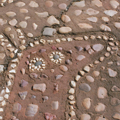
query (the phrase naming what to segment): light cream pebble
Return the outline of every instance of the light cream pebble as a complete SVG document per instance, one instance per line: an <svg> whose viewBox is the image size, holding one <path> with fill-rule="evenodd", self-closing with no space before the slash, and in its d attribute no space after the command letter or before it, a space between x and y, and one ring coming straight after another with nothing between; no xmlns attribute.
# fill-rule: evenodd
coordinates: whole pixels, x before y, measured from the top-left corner
<svg viewBox="0 0 120 120"><path fill-rule="evenodd" d="M48 12L44 12L40 13L39 12L35 12L35 14L39 17L47 17L49 15Z"/></svg>
<svg viewBox="0 0 120 120"><path fill-rule="evenodd" d="M3 112L4 111L3 108L0 108L0 112Z"/></svg>
<svg viewBox="0 0 120 120"><path fill-rule="evenodd" d="M71 100L75 99L74 98L73 94L72 96L71 94L68 98Z"/></svg>
<svg viewBox="0 0 120 120"><path fill-rule="evenodd" d="M5 14L9 17L13 17L16 16L16 13L11 11L10 11Z"/></svg>
<svg viewBox="0 0 120 120"><path fill-rule="evenodd" d="M75 92L74 88L70 88L69 90L69 94L74 94Z"/></svg>
<svg viewBox="0 0 120 120"><path fill-rule="evenodd" d="M39 26L35 23L33 23L33 28L35 31L38 27Z"/></svg>
<svg viewBox="0 0 120 120"><path fill-rule="evenodd" d="M82 11L83 10L76 10L75 9L74 14L77 16L81 15Z"/></svg>
<svg viewBox="0 0 120 120"><path fill-rule="evenodd" d="M89 72L90 71L90 67L88 66L86 66L82 69L86 72Z"/></svg>
<svg viewBox="0 0 120 120"><path fill-rule="evenodd" d="M104 57L100 57L99 61L100 60L101 63L104 59Z"/></svg>
<svg viewBox="0 0 120 120"><path fill-rule="evenodd" d="M73 2L73 6L81 7L85 7L85 1L83 0L84 1L77 2Z"/></svg>
<svg viewBox="0 0 120 120"><path fill-rule="evenodd" d="M72 32L72 29L69 27L60 27L59 30L60 33L68 33Z"/></svg>
<svg viewBox="0 0 120 120"><path fill-rule="evenodd" d="M85 39L83 40L88 40L90 38L87 36L82 37Z"/></svg>
<svg viewBox="0 0 120 120"><path fill-rule="evenodd" d="M116 28L120 29L120 22L115 22L114 25Z"/></svg>
<svg viewBox="0 0 120 120"><path fill-rule="evenodd" d="M119 6L119 2L118 2L115 0L110 0L110 5L115 9Z"/></svg>
<svg viewBox="0 0 120 120"><path fill-rule="evenodd" d="M93 74L96 78L97 77L100 75L100 72L98 71L94 71Z"/></svg>
<svg viewBox="0 0 120 120"><path fill-rule="evenodd" d="M13 3L13 0L8 0L8 3Z"/></svg>
<svg viewBox="0 0 120 120"><path fill-rule="evenodd" d="M31 1L29 4L29 6L35 8L39 7L38 3L34 2L36 1Z"/></svg>
<svg viewBox="0 0 120 120"><path fill-rule="evenodd" d="M28 13L28 10L26 9L20 9L20 13Z"/></svg>
<svg viewBox="0 0 120 120"><path fill-rule="evenodd" d="M5 29L6 33L7 32L11 31L11 29L12 28L8 27L6 28Z"/></svg>
<svg viewBox="0 0 120 120"><path fill-rule="evenodd" d="M0 118L2 120L3 118L1 115Z"/></svg>
<svg viewBox="0 0 120 120"><path fill-rule="evenodd" d="M88 114L83 114L79 117L82 119L79 120L91 120L91 116Z"/></svg>
<svg viewBox="0 0 120 120"><path fill-rule="evenodd" d="M92 25L85 23L79 23L78 26L83 29L89 29L93 28Z"/></svg>
<svg viewBox="0 0 120 120"><path fill-rule="evenodd" d="M89 21L94 22L96 23L98 20L98 18L96 17L91 17L87 18Z"/></svg>
<svg viewBox="0 0 120 120"><path fill-rule="evenodd" d="M61 19L62 19L63 22L67 23L71 21L70 17L67 15L62 15Z"/></svg>
<svg viewBox="0 0 120 120"><path fill-rule="evenodd" d="M33 34L31 33L27 33L28 38L29 37L33 37Z"/></svg>
<svg viewBox="0 0 120 120"><path fill-rule="evenodd" d="M76 75L75 80L78 81L80 80L81 76L80 75Z"/></svg>
<svg viewBox="0 0 120 120"><path fill-rule="evenodd" d="M91 99L89 98L85 98L82 103L85 108L88 109L91 107Z"/></svg>
<svg viewBox="0 0 120 120"><path fill-rule="evenodd" d="M92 82L94 82L94 78L93 77L88 75L89 76L86 76L87 81Z"/></svg>
<svg viewBox="0 0 120 120"><path fill-rule="evenodd" d="M50 16L47 20L47 23L51 25L60 24L60 23L54 16Z"/></svg>
<svg viewBox="0 0 120 120"><path fill-rule="evenodd" d="M81 76L84 76L85 74L85 72L80 70L79 72Z"/></svg>
<svg viewBox="0 0 120 120"><path fill-rule="evenodd" d="M18 2L15 4L17 7L21 7L25 6L25 3L23 2Z"/></svg>
<svg viewBox="0 0 120 120"><path fill-rule="evenodd" d="M95 10L91 8L88 8L85 12L86 14L91 15L95 15L99 14L99 11Z"/></svg>
<svg viewBox="0 0 120 120"><path fill-rule="evenodd" d="M0 101L3 101L4 99L1 95L0 97Z"/></svg>
<svg viewBox="0 0 120 120"><path fill-rule="evenodd" d="M102 38L107 41L108 40L108 36L104 35L103 34Z"/></svg>
<svg viewBox="0 0 120 120"><path fill-rule="evenodd" d="M95 111L97 112L101 112L104 111L106 106L102 103L98 103L95 107Z"/></svg>
<svg viewBox="0 0 120 120"><path fill-rule="evenodd" d="M21 28L26 28L27 26L27 22L25 21L21 21L19 24Z"/></svg>
<svg viewBox="0 0 120 120"><path fill-rule="evenodd" d="M102 2L99 0L92 0L92 4L96 5L98 7L102 7Z"/></svg>
<svg viewBox="0 0 120 120"><path fill-rule="evenodd" d="M6 93L4 96L5 99L8 99L9 97L8 93L7 95Z"/></svg>
<svg viewBox="0 0 120 120"><path fill-rule="evenodd" d="M56 42L60 43L61 42L60 39L56 39Z"/></svg>
<svg viewBox="0 0 120 120"><path fill-rule="evenodd" d="M111 28L106 25L102 24L101 23L100 28L101 30L106 31L111 31Z"/></svg>
<svg viewBox="0 0 120 120"><path fill-rule="evenodd" d="M117 11L113 10L105 10L104 13L109 16L112 17L118 13Z"/></svg>
<svg viewBox="0 0 120 120"><path fill-rule="evenodd" d="M119 119L120 120L120 113L115 113L112 117L115 119Z"/></svg>
<svg viewBox="0 0 120 120"><path fill-rule="evenodd" d="M109 18L107 17L102 17L102 20L105 22L109 22Z"/></svg>
<svg viewBox="0 0 120 120"><path fill-rule="evenodd" d="M98 98L103 99L106 97L107 97L107 92L106 88L103 87L99 87L97 93Z"/></svg>
<svg viewBox="0 0 120 120"><path fill-rule="evenodd" d="M5 100L1 102L1 106L5 106L6 105L6 101Z"/></svg>
<svg viewBox="0 0 120 120"><path fill-rule="evenodd" d="M15 74L16 72L16 70L14 69L10 70L9 73L11 73Z"/></svg>
<svg viewBox="0 0 120 120"><path fill-rule="evenodd" d="M12 84L10 80L7 82L7 86L11 86Z"/></svg>
<svg viewBox="0 0 120 120"><path fill-rule="evenodd" d="M71 81L70 83L72 88L73 86L73 88L76 87L76 82L75 81Z"/></svg>
<svg viewBox="0 0 120 120"><path fill-rule="evenodd" d="M77 102L75 101L69 101L70 106L71 105L73 105Z"/></svg>
<svg viewBox="0 0 120 120"><path fill-rule="evenodd" d="M12 26L14 26L19 22L15 19L13 19L9 21L9 24Z"/></svg>
<svg viewBox="0 0 120 120"><path fill-rule="evenodd" d="M30 19L30 16L26 16L25 19L26 20Z"/></svg>
<svg viewBox="0 0 120 120"><path fill-rule="evenodd" d="M68 43L69 42L73 40L72 38L67 38Z"/></svg>
<svg viewBox="0 0 120 120"><path fill-rule="evenodd" d="M71 117L75 116L75 112L73 111L71 111L70 114Z"/></svg>

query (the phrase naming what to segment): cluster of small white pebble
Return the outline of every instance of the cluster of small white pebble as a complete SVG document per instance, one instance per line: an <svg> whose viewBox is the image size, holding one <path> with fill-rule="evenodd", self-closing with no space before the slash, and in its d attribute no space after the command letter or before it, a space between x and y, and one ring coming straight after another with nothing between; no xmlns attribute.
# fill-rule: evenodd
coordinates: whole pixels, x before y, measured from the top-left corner
<svg viewBox="0 0 120 120"><path fill-rule="evenodd" d="M80 70L78 75L75 76L75 79L70 81L70 87L68 91L69 96L68 97L69 109L68 113L70 116L71 117L67 120L76 120L75 117L76 115L74 105L76 104L75 95L75 91L77 84L77 83L81 78L85 76L85 74L90 72L91 68L92 68L99 63L103 62L105 60L105 56L106 58L110 56L110 54L114 54L115 53L113 52L118 50L118 42L113 40L115 39L114 38L103 35L104 36L97 36L98 39L108 41L108 44L106 50L107 51L104 55L104 56L99 57L99 59L94 61L94 62L84 67L83 70ZM92 117L88 114L82 114L81 117L81 119L88 119L90 120L91 118ZM83 36L85 37L77 37L76 41L77 39L82 40L87 40L90 38L87 36ZM99 76L99 71L94 71L96 75L96 77ZM95 39L96 37L92 35L90 37L91 39ZM102 68L105 69L104 65ZM88 100L88 98L85 99Z"/></svg>
<svg viewBox="0 0 120 120"><path fill-rule="evenodd" d="M42 59L44 58L40 58L36 57L31 60L30 61L29 66L29 70L33 72L34 71L43 71L45 69L46 65L44 60ZM42 63L39 65L35 65L36 61L37 63L38 61Z"/></svg>

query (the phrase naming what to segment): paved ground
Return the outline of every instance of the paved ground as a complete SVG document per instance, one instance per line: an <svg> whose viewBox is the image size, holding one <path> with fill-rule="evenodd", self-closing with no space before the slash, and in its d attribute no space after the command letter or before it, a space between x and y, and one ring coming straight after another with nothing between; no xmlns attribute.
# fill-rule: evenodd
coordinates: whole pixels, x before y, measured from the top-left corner
<svg viewBox="0 0 120 120"><path fill-rule="evenodd" d="M45 0L18 0L0 0L0 77L0 119L3 120L120 120L120 84L119 80L120 66L120 55L119 40L120 36L119 32L120 28L120 1L118 0L73 0L58 0L60 1L53 0L49 1Z"/></svg>

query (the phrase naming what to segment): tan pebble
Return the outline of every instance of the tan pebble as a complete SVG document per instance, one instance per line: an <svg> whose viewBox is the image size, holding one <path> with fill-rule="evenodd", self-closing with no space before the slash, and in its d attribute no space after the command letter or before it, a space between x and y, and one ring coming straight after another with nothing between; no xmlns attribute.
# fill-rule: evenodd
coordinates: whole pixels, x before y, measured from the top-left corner
<svg viewBox="0 0 120 120"><path fill-rule="evenodd" d="M73 101L70 101L69 104L71 105L73 105L77 102Z"/></svg>
<svg viewBox="0 0 120 120"><path fill-rule="evenodd" d="M79 23L78 26L83 29L89 29L93 28L92 25L85 23Z"/></svg>
<svg viewBox="0 0 120 120"><path fill-rule="evenodd" d="M49 18L48 16L47 23L51 25L60 24L60 23L54 16L50 16Z"/></svg>
<svg viewBox="0 0 120 120"><path fill-rule="evenodd" d="M60 33L68 33L72 32L72 29L69 27L60 27L59 30Z"/></svg>
<svg viewBox="0 0 120 120"><path fill-rule="evenodd" d="M86 66L82 69L86 72L89 72L90 71L90 67L88 66Z"/></svg>
<svg viewBox="0 0 120 120"><path fill-rule="evenodd" d="M90 39L94 40L96 38L93 34L92 36L91 34Z"/></svg>
<svg viewBox="0 0 120 120"><path fill-rule="evenodd" d="M61 64L60 69L65 72L69 70L68 69L65 65L62 65Z"/></svg>
<svg viewBox="0 0 120 120"><path fill-rule="evenodd" d="M80 41L83 40L83 37L77 37L73 39Z"/></svg>
<svg viewBox="0 0 120 120"><path fill-rule="evenodd" d="M46 1L45 4L46 7L52 7L53 6L53 2L51 1Z"/></svg>
<svg viewBox="0 0 120 120"><path fill-rule="evenodd" d="M90 38L88 36L84 36L84 40L88 40Z"/></svg>
<svg viewBox="0 0 120 120"><path fill-rule="evenodd" d="M107 17L102 17L102 20L105 22L109 22L109 18Z"/></svg>
<svg viewBox="0 0 120 120"><path fill-rule="evenodd" d="M39 7L38 3L37 3L34 1L30 1L29 6L35 8Z"/></svg>
<svg viewBox="0 0 120 120"><path fill-rule="evenodd" d="M85 1L83 0L84 1L77 2L73 2L73 6L80 7L85 7Z"/></svg>
<svg viewBox="0 0 120 120"><path fill-rule="evenodd" d="M43 18L48 16L49 15L48 12L44 12L38 13L40 12L35 12L37 16Z"/></svg>
<svg viewBox="0 0 120 120"><path fill-rule="evenodd" d="M115 119L120 119L120 113L115 113L112 117Z"/></svg>
<svg viewBox="0 0 120 120"><path fill-rule="evenodd" d="M100 72L98 71L94 71L93 74L96 78L97 77L100 75Z"/></svg>
<svg viewBox="0 0 120 120"><path fill-rule="evenodd" d="M115 0L110 0L110 5L115 9L119 6L119 2L118 2Z"/></svg>
<svg viewBox="0 0 120 120"><path fill-rule="evenodd" d="M19 48L22 50L26 49L27 48L23 45L22 44Z"/></svg>
<svg viewBox="0 0 120 120"><path fill-rule="evenodd" d="M27 26L27 22L25 21L21 21L19 24L21 28L26 28Z"/></svg>
<svg viewBox="0 0 120 120"><path fill-rule="evenodd" d="M71 81L70 83L72 88L73 86L73 88L76 87L76 82L75 81Z"/></svg>
<svg viewBox="0 0 120 120"><path fill-rule="evenodd" d="M91 107L91 99L89 98L85 98L82 103L85 108L88 109Z"/></svg>
<svg viewBox="0 0 120 120"><path fill-rule="evenodd" d="M13 19L9 21L9 23L11 26L15 26L17 24L17 20L15 19Z"/></svg>
<svg viewBox="0 0 120 120"><path fill-rule="evenodd" d="M107 51L110 52L111 50L111 48L109 47L107 47Z"/></svg>
<svg viewBox="0 0 120 120"><path fill-rule="evenodd" d="M25 72L25 69L23 68L22 67L21 72L24 76Z"/></svg>
<svg viewBox="0 0 120 120"><path fill-rule="evenodd" d="M73 94L72 96L71 94L68 98L71 100L75 99L74 98Z"/></svg>
<svg viewBox="0 0 120 120"><path fill-rule="evenodd" d="M79 117L82 119L79 120L91 120L91 116L88 114L83 114Z"/></svg>
<svg viewBox="0 0 120 120"><path fill-rule="evenodd" d="M107 97L107 92L106 88L102 87L99 87L97 93L98 98L102 99L106 97Z"/></svg>
<svg viewBox="0 0 120 120"><path fill-rule="evenodd" d="M108 36L103 35L103 37L102 35L103 39L107 41L108 40Z"/></svg>
<svg viewBox="0 0 120 120"><path fill-rule="evenodd" d="M33 23L33 29L36 30L38 26L36 23Z"/></svg>
<svg viewBox="0 0 120 120"><path fill-rule="evenodd" d="M75 112L73 111L71 111L70 114L71 117L75 116Z"/></svg>
<svg viewBox="0 0 120 120"><path fill-rule="evenodd" d="M94 82L94 78L91 76L86 76L87 81L92 82Z"/></svg>
<svg viewBox="0 0 120 120"><path fill-rule="evenodd" d="M28 38L29 37L33 37L33 34L31 33L27 33Z"/></svg>
<svg viewBox="0 0 120 120"><path fill-rule="evenodd" d="M98 103L95 107L95 111L97 112L101 112L105 110L105 105L101 103Z"/></svg>
<svg viewBox="0 0 120 120"><path fill-rule="evenodd" d="M10 11L5 14L9 17L13 17L16 16L16 13L11 11Z"/></svg>
<svg viewBox="0 0 120 120"><path fill-rule="evenodd" d="M104 57L100 57L99 61L100 60L101 63L104 59Z"/></svg>
<svg viewBox="0 0 120 120"><path fill-rule="evenodd" d="M105 54L105 57L109 57L110 55L109 51L108 53L107 51Z"/></svg>
<svg viewBox="0 0 120 120"><path fill-rule="evenodd" d="M12 28L8 27L6 28L5 29L6 33L7 32L11 31L11 29Z"/></svg>
<svg viewBox="0 0 120 120"><path fill-rule="evenodd" d="M28 10L26 9L20 9L20 13L28 13Z"/></svg>
<svg viewBox="0 0 120 120"><path fill-rule="evenodd" d="M51 71L53 74L55 70L53 69L51 69Z"/></svg>
<svg viewBox="0 0 120 120"><path fill-rule="evenodd" d="M79 71L80 75L83 76L84 76L85 72L83 71Z"/></svg>
<svg viewBox="0 0 120 120"><path fill-rule="evenodd" d="M65 10L66 10L67 6L65 3L62 3L58 5L59 8Z"/></svg>
<svg viewBox="0 0 120 120"><path fill-rule="evenodd" d="M23 2L18 2L15 4L17 7L21 7L25 6L25 3Z"/></svg>
<svg viewBox="0 0 120 120"><path fill-rule="evenodd" d="M66 23L71 21L70 17L67 15L62 15L61 20L62 18L62 21Z"/></svg>
<svg viewBox="0 0 120 120"><path fill-rule="evenodd" d="M102 24L101 26L100 24L100 29L104 31L111 31L111 28L106 25Z"/></svg>
<svg viewBox="0 0 120 120"><path fill-rule="evenodd" d="M75 92L74 88L70 88L69 90L69 94L74 94Z"/></svg>
<svg viewBox="0 0 120 120"><path fill-rule="evenodd" d="M76 75L75 80L78 81L80 81L78 80L82 77L80 75Z"/></svg>
<svg viewBox="0 0 120 120"><path fill-rule="evenodd" d="M52 105L52 110L58 110L59 106L59 102L57 101L53 101L51 107Z"/></svg>
<svg viewBox="0 0 120 120"><path fill-rule="evenodd" d="M75 9L74 14L77 16L81 15L82 11L83 10L76 10Z"/></svg>
<svg viewBox="0 0 120 120"><path fill-rule="evenodd" d="M14 57L14 53L10 53L10 57L13 58Z"/></svg>
<svg viewBox="0 0 120 120"><path fill-rule="evenodd" d="M96 60L95 59L94 64L98 64L99 62L100 61Z"/></svg>
<svg viewBox="0 0 120 120"><path fill-rule="evenodd" d="M98 118L97 116L95 120L108 120L108 119L102 116L99 116Z"/></svg>

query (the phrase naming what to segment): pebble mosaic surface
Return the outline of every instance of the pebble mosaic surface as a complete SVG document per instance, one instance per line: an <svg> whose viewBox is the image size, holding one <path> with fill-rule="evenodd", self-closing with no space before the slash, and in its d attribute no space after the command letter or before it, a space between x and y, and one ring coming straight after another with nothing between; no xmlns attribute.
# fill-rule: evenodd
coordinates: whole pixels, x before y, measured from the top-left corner
<svg viewBox="0 0 120 120"><path fill-rule="evenodd" d="M73 0L61 0L57 1L53 0L25 0L27 1L19 0L0 0L0 120L120 120L120 84L119 80L120 66L120 53L119 40L120 36L119 32L120 26L120 1L118 0Z"/></svg>

